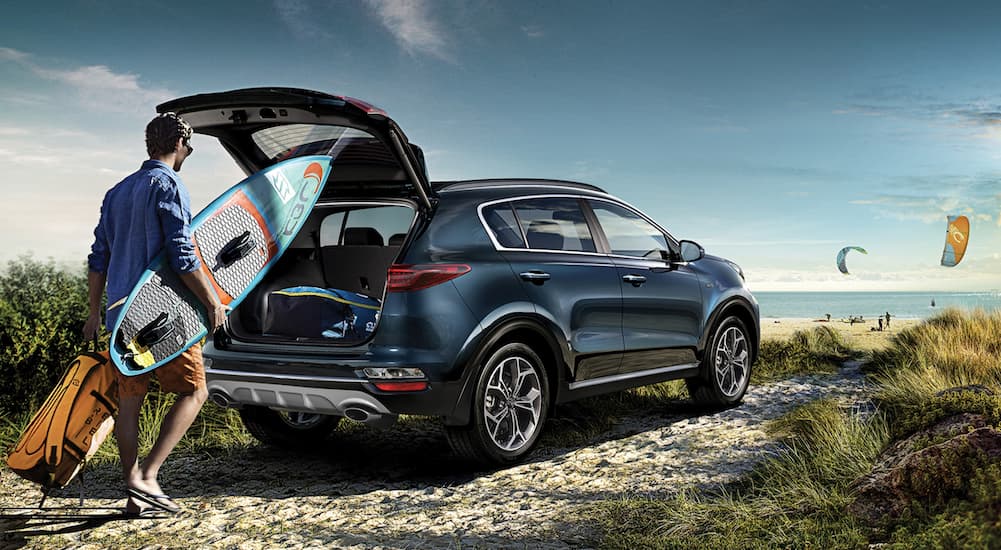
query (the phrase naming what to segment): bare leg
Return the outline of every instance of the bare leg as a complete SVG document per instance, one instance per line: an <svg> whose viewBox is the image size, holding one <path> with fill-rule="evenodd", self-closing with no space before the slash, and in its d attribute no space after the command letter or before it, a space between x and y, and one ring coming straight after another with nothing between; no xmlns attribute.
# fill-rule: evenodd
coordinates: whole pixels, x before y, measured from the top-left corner
<svg viewBox="0 0 1001 550"><path fill-rule="evenodd" d="M192 424L207 398L207 390L203 387L190 394L180 394L164 419L156 441L148 456L144 459L139 470L139 482L131 486L156 494L164 493L158 483L158 474L161 467L174 448Z"/></svg>
<svg viewBox="0 0 1001 550"><path fill-rule="evenodd" d="M127 487L135 487L140 482L142 477L138 464L138 429L140 410L145 398L145 395L124 397L120 399L118 415L115 424L115 435L118 446L124 479ZM125 505L128 512L138 512L142 507L130 497Z"/></svg>

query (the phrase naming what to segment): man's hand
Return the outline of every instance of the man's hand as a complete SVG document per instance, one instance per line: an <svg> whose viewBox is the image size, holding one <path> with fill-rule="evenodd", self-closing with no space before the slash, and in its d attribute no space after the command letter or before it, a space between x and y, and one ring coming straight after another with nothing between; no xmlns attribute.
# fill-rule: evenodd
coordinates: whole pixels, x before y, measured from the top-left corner
<svg viewBox="0 0 1001 550"><path fill-rule="evenodd" d="M89 341L98 337L101 326L101 316L99 312L96 312L89 315L84 325L82 333L85 341Z"/></svg>
<svg viewBox="0 0 1001 550"><path fill-rule="evenodd" d="M211 334L225 323L227 313L230 309L230 308L217 301L216 301L213 307L209 308L207 317L209 333Z"/></svg>
<svg viewBox="0 0 1001 550"><path fill-rule="evenodd" d="M208 279L200 269L196 271L180 274L181 281L198 297L205 309L207 328L210 335L224 324L229 307L222 304L212 287Z"/></svg>

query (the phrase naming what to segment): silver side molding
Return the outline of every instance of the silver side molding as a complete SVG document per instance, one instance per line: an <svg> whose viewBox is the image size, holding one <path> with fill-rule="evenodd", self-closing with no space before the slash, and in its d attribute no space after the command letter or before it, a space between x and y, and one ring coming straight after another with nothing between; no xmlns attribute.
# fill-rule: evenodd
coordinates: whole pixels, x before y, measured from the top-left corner
<svg viewBox="0 0 1001 550"><path fill-rule="evenodd" d="M580 389L595 385L612 383L637 378L652 376L696 368L698 368L698 363L688 363L647 370L639 371L623 374L612 375L578 382L573 382L569 384L569 389L572 390Z"/></svg>

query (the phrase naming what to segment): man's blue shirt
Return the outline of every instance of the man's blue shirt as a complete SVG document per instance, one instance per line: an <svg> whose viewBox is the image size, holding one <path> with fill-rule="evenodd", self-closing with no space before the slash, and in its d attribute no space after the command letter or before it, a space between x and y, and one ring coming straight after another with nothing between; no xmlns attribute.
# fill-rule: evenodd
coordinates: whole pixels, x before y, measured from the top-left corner
<svg viewBox="0 0 1001 550"><path fill-rule="evenodd" d="M138 171L127 177L107 192L102 203L100 220L94 232L95 240L88 261L89 270L107 275L107 295L109 308L105 323L109 331L115 327L121 307L111 307L128 295L153 258L165 248L170 266L178 273L187 273L199 269L201 265L196 254L189 225L191 218L189 195L178 174L166 163L156 160L146 160Z"/></svg>

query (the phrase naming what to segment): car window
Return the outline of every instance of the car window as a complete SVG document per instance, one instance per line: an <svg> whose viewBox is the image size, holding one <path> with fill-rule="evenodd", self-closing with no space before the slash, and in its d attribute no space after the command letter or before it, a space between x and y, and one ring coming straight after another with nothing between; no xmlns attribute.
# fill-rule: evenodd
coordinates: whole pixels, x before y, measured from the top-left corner
<svg viewBox="0 0 1001 550"><path fill-rule="evenodd" d="M341 211L330 214L324 217L320 226L320 246L327 246L336 245L339 243L345 212Z"/></svg>
<svg viewBox="0 0 1001 550"><path fill-rule="evenodd" d="M413 218L413 209L400 205L381 206L358 208L343 212L332 213L325 217L321 224L320 233L320 246L345 245L369 245L380 246L400 244L408 231Z"/></svg>
<svg viewBox="0 0 1001 550"><path fill-rule="evenodd" d="M345 149L377 140L368 133L353 128L331 125L307 124L290 124L264 128L253 133L251 137L262 154L273 163L295 157L318 154L331 154L336 157Z"/></svg>
<svg viewBox="0 0 1001 550"><path fill-rule="evenodd" d="M589 201L590 204L607 239L611 253L617 255L660 259L659 251L669 251L666 238L660 230L631 210L613 203L602 201Z"/></svg>
<svg viewBox="0 0 1001 550"><path fill-rule="evenodd" d="M502 203L489 206L483 209L483 216L495 238L502 247L509 248L525 248L525 243L512 207L510 203Z"/></svg>
<svg viewBox="0 0 1001 550"><path fill-rule="evenodd" d="M584 217L579 200L572 198L546 198L517 201L512 204L530 249L596 252L593 239Z"/></svg>

